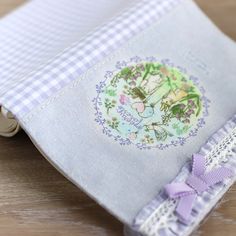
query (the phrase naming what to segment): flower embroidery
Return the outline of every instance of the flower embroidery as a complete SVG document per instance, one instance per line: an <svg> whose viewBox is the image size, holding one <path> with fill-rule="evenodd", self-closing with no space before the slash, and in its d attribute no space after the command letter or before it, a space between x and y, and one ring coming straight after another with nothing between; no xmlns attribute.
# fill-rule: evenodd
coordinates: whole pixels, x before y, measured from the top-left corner
<svg viewBox="0 0 236 236"><path fill-rule="evenodd" d="M130 59L130 62L117 63L117 70L105 74L105 81L96 86L98 94L94 101L96 112L96 121L103 126L104 129L109 129L109 135L112 136L122 144L135 144L139 149L157 147L163 150L163 147L174 146L178 144L183 145L186 139L198 129L199 123L208 112L209 102L202 91L206 91L202 87L198 87L198 81L197 83L179 69L167 63L161 63L154 61L143 61Z"/></svg>

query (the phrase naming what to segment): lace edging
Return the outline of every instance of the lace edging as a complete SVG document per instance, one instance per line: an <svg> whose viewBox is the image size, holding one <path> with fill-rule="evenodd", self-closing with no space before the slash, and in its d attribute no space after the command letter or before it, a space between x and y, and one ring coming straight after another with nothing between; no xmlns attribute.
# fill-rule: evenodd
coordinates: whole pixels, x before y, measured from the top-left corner
<svg viewBox="0 0 236 236"><path fill-rule="evenodd" d="M162 192L153 200L148 205L144 207L135 219L132 229L132 233L126 228L126 234L136 236L140 235L147 236L172 235L179 236L189 235L199 224L204 218L207 213L214 207L224 194L235 181L236 177L225 180L206 191L200 196L198 196L194 204L191 216L190 223L187 225L180 222L174 212L178 202L178 200L173 200L166 198ZM200 150L200 153L204 155L206 159L207 172L217 166L222 166L222 165L231 169L236 173L236 114L232 119L227 122L221 129L216 132ZM190 163L187 163L182 169L173 182L185 181L190 172Z"/></svg>

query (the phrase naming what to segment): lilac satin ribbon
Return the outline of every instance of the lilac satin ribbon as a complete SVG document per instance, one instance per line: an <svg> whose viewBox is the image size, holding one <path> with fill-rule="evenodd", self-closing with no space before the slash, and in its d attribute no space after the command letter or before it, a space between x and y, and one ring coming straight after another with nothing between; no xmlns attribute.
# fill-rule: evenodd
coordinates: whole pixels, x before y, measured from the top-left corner
<svg viewBox="0 0 236 236"><path fill-rule="evenodd" d="M196 197L206 190L210 187L217 183L222 182L226 178L230 177L234 174L229 168L223 167L216 168L205 174L205 157L199 154L194 154L192 159L192 171L191 175L187 178L186 182L178 183L170 183L165 186L165 191L169 197L169 198L173 199L180 198L179 202L176 209L176 212L180 218L184 222L188 222L192 209L194 201L195 201Z"/></svg>

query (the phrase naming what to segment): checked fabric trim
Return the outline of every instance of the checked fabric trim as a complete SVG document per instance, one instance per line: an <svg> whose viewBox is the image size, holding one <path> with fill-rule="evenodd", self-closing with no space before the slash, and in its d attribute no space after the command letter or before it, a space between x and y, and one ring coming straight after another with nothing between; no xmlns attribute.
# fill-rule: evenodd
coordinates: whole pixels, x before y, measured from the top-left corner
<svg viewBox="0 0 236 236"><path fill-rule="evenodd" d="M0 102L3 106L14 114L18 118L22 117L36 106L40 104L45 100L82 74L106 56L128 40L143 30L166 14L183 0L143 0L127 10L102 27L97 29L83 40L75 44L67 49L53 60L49 64L32 74L28 77L21 79L21 83L17 83L2 96Z"/></svg>

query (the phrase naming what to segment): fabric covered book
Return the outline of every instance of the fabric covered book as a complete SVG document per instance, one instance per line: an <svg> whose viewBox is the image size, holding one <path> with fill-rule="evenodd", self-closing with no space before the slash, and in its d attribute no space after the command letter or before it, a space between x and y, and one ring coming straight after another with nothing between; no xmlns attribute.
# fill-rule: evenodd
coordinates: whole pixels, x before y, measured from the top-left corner
<svg viewBox="0 0 236 236"><path fill-rule="evenodd" d="M236 143L235 91L236 85L236 44L222 33L214 25L191 0L99 0L95 1L79 0L54 0L46 1L34 0L27 3L0 21L0 135L8 137L15 135L21 128L25 131L38 149L54 167L122 222L125 226L125 234L149 236L164 235L189 235L206 216L235 181L236 157L235 151Z"/></svg>

